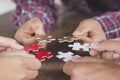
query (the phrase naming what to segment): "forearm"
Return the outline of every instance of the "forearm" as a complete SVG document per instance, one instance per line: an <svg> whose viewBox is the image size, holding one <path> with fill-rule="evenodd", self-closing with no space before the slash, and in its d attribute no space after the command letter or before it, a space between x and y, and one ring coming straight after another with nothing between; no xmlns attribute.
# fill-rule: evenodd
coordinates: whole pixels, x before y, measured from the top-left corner
<svg viewBox="0 0 120 80"><path fill-rule="evenodd" d="M100 16L95 17L93 18L97 20L101 23L101 27L102 25L104 32L105 30L106 36L108 39L120 37L120 15L119 14L120 12L119 11L117 12L111 12L104 14Z"/></svg>

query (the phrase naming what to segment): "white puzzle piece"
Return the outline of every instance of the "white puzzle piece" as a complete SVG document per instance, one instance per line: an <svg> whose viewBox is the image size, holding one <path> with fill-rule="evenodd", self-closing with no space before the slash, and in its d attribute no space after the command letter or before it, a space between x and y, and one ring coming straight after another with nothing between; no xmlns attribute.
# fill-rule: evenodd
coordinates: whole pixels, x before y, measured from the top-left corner
<svg viewBox="0 0 120 80"><path fill-rule="evenodd" d="M91 44L85 43L82 45L79 43L75 42L75 43L68 45L68 47L72 47L72 50L75 50L80 51L78 50L83 49L83 51L89 51L90 45Z"/></svg>
<svg viewBox="0 0 120 80"><path fill-rule="evenodd" d="M78 55L74 55L74 53L70 52L62 53L64 52L58 52L58 55L55 56L60 59L61 59L65 62L67 62L71 61L73 56L81 57Z"/></svg>
<svg viewBox="0 0 120 80"><path fill-rule="evenodd" d="M62 53L64 52L58 52L58 55L56 55L57 58L62 59L63 59L64 62L67 62L71 60L73 55L75 55L71 52Z"/></svg>

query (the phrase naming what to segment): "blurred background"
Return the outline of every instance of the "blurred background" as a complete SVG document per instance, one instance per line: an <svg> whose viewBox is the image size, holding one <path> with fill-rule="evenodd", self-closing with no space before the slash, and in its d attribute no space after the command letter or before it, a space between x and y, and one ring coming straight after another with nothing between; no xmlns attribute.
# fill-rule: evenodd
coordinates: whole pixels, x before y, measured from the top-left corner
<svg viewBox="0 0 120 80"><path fill-rule="evenodd" d="M1 35L4 36L9 37L13 37L15 30L15 29L12 24L10 18L10 14L14 9L15 11L16 5L11 1L13 0L0 0L0 37Z"/></svg>

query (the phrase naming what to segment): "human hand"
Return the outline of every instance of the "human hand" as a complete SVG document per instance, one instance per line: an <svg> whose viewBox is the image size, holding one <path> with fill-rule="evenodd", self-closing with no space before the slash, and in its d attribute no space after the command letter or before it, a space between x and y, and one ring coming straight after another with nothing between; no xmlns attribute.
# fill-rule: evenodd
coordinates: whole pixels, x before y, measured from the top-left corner
<svg viewBox="0 0 120 80"><path fill-rule="evenodd" d="M120 59L120 48L119 50L120 46L120 38L117 38L113 39L107 40L97 43L93 43L91 44L91 48L92 48L102 53L102 55L101 53L102 58L110 60L113 60Z"/></svg>
<svg viewBox="0 0 120 80"><path fill-rule="evenodd" d="M4 51L6 52L2 52L0 55L0 80L30 80L34 78L38 75L38 69L39 69L41 65L40 61L35 58L36 57L30 54L28 54L24 51Z"/></svg>
<svg viewBox="0 0 120 80"><path fill-rule="evenodd" d="M81 38L79 39L82 40L85 42L91 43L92 42L99 42L105 40L106 40L106 36L104 31L103 30L101 25L97 20L91 19L85 19L87 20L83 20L79 25L77 29L73 32L73 36ZM95 56L97 52L96 51L91 49L90 52L90 54L94 56L94 54Z"/></svg>
<svg viewBox="0 0 120 80"><path fill-rule="evenodd" d="M97 59L89 57L85 57L81 58L77 58L76 60L73 61L75 62L69 62L64 65L63 70L65 73L71 77L71 80L119 80L120 76L119 77L120 71L120 67L117 65L111 62L105 61L106 60Z"/></svg>
<svg viewBox="0 0 120 80"><path fill-rule="evenodd" d="M4 51L9 48L12 49L23 49L23 45L22 47L21 45L17 43L17 41L11 38L7 38L7 37L0 36L0 52Z"/></svg>
<svg viewBox="0 0 120 80"><path fill-rule="evenodd" d="M35 40L36 36L45 36L46 34L44 30L43 26L39 18L34 18L28 21L19 28L16 33L15 36L14 36L17 41L21 43L26 45L27 44L31 44L35 42ZM33 35L34 33L35 35L35 36Z"/></svg>

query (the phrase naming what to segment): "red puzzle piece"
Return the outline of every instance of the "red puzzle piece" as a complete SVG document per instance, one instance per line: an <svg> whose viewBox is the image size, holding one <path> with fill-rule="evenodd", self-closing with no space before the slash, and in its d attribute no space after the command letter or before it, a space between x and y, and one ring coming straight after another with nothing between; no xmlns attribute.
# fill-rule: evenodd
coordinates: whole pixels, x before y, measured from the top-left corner
<svg viewBox="0 0 120 80"><path fill-rule="evenodd" d="M42 48L44 47L36 44L34 44L30 46L24 46L24 50L30 53L31 50L32 52L36 57L38 59L41 61L44 61L47 57L48 59L51 58L53 56L50 51L43 51L43 52L38 50L41 48Z"/></svg>
<svg viewBox="0 0 120 80"><path fill-rule="evenodd" d="M41 48L43 48L43 47L37 44L33 44L32 46L24 46L24 50L28 52L31 50L33 51L37 51Z"/></svg>
<svg viewBox="0 0 120 80"><path fill-rule="evenodd" d="M49 60L49 58L53 57L53 56L50 51L46 51L48 52L37 52L36 54L36 58L40 60L40 61L44 61L47 57Z"/></svg>

